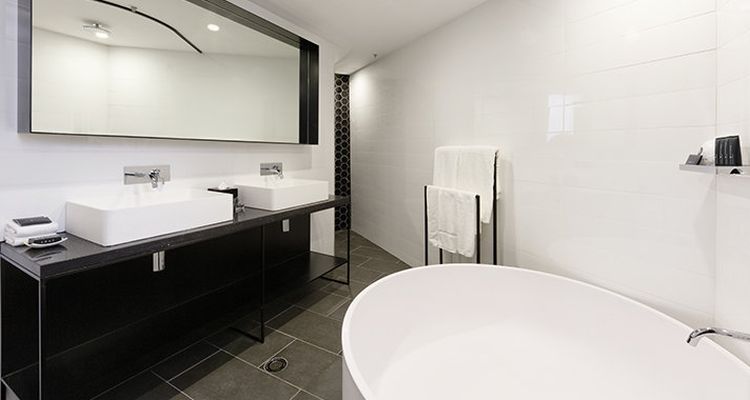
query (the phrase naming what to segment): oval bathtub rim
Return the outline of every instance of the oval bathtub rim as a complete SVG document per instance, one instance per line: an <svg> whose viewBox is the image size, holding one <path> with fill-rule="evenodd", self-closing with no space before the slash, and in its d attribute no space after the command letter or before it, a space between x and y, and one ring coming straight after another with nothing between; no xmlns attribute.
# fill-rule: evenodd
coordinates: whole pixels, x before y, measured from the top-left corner
<svg viewBox="0 0 750 400"><path fill-rule="evenodd" d="M349 334L352 316L362 299L366 297L369 292L380 285L405 274L424 273L423 269L427 269L435 267L444 268L461 268L480 269L493 268L516 273L524 273L546 277L588 288L616 297L640 308L647 312L657 315L679 328L685 330L685 339L692 330L690 326L667 314L627 296L589 283L551 273L510 266L481 264L437 264L433 265L413 267L387 276L370 285L357 295L346 312L342 325L342 357L344 361L344 365L359 391L365 399L370 400L378 399L362 375L356 361L352 356L351 341ZM715 342L710 338L705 338L701 342L701 346L709 346L731 360L750 377L750 366L737 356Z"/></svg>

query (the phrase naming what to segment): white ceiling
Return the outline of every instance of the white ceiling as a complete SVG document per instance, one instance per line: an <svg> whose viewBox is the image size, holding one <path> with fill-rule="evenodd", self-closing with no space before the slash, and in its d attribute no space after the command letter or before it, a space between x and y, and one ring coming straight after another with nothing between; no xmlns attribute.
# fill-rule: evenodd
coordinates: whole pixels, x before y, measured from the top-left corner
<svg viewBox="0 0 750 400"><path fill-rule="evenodd" d="M346 53L337 65L337 73L351 73L374 61L373 54L384 55L403 46L413 40L457 17L487 0L252 0L257 4L301 27L317 34L342 48Z"/></svg>
<svg viewBox="0 0 750 400"><path fill-rule="evenodd" d="M192 48L172 32L159 24L126 11L89 0L33 0L34 11L32 23L35 27L99 43L104 45L160 49L193 52ZM183 0L123 0L114 2L128 6L136 6L140 11L160 19L173 26L204 52L210 54L235 54L274 57L299 57L298 49ZM107 39L98 39L91 33L83 30L83 24L97 22L106 26L111 32L111 37ZM221 29L217 32L211 32L206 27L209 23L219 25Z"/></svg>

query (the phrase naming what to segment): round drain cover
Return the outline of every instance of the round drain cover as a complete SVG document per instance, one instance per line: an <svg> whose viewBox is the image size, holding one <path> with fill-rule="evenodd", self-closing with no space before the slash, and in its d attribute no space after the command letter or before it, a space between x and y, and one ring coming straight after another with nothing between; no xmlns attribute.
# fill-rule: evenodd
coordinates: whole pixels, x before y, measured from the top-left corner
<svg viewBox="0 0 750 400"><path fill-rule="evenodd" d="M275 373L283 370L288 366L288 362L285 358L279 357L274 357L265 364L265 369L269 372Z"/></svg>

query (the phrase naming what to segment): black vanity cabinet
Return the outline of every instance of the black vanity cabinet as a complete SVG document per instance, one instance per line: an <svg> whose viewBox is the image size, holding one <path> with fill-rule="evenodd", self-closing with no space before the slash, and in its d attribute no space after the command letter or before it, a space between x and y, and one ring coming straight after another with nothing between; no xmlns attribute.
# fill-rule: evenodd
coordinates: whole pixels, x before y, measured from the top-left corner
<svg viewBox="0 0 750 400"><path fill-rule="evenodd" d="M310 213L348 203L349 198L333 197L327 201L277 212L248 210L231 222L113 247L102 247L73 236L62 246L45 250L13 248L3 243L0 261L0 278L2 323L1 350L3 386L11 389L21 400L40 399L84 400L90 398L155 364L190 344L229 326L242 317L258 318L259 329L246 335L263 339L263 304L346 263L346 259L310 251ZM163 256L163 269L155 260L155 254Z"/></svg>

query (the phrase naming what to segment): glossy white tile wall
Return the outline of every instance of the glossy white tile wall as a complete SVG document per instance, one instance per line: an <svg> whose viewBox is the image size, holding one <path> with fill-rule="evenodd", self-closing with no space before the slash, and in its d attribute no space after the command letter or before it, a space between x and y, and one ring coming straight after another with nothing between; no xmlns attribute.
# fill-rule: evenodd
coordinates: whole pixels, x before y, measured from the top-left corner
<svg viewBox="0 0 750 400"><path fill-rule="evenodd" d="M716 276L716 324L734 329L750 331L750 265L750 250L748 246L750 235L750 181L729 177L719 177L717 184L717 253ZM746 147L750 141L750 97L750 0L720 0L718 6L718 90L717 125L719 134L739 134ZM750 345L727 340L721 342L750 363Z"/></svg>
<svg viewBox="0 0 750 400"><path fill-rule="evenodd" d="M421 265L423 244L422 186L431 181L433 151L436 146L452 144L498 144L502 152L501 246L503 264L549 271L586 280L644 301L693 325L713 323L715 303L715 237L716 207L715 180L709 176L679 172L676 165L716 133L717 26L715 0L491 0L479 8L353 75L352 87L354 229L413 265Z"/></svg>
<svg viewBox="0 0 750 400"><path fill-rule="evenodd" d="M300 29L245 0L235 0L237 4L320 44L321 77L320 88L320 146L269 145L133 139L64 137L17 134L16 114L17 68L16 0L0 0L0 135L0 222L21 215L46 214L59 219L63 219L65 199L72 194L91 193L122 189L122 167L126 165L171 164L174 185L201 187L218 184L221 179L231 180L233 176L258 172L260 161L282 161L291 176L329 180L333 192L334 135L333 124L334 65L338 49L313 34ZM317 249L331 248L333 235L333 212L328 212L316 216L314 225Z"/></svg>

